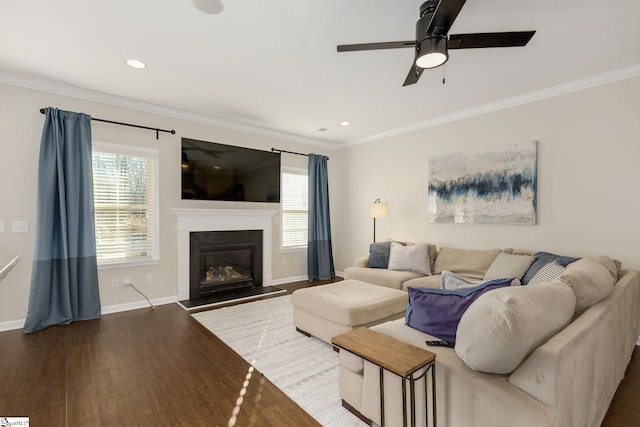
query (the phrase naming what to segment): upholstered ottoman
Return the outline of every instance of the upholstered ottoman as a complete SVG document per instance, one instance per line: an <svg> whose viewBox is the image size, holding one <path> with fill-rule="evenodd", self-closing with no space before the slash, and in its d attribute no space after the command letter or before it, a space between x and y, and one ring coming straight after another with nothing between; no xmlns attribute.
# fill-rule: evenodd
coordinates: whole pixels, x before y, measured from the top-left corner
<svg viewBox="0 0 640 427"><path fill-rule="evenodd" d="M359 327L368 327L391 320L399 319L405 315L407 304L407 292L370 284L356 280L345 280L340 282L295 290L292 295L292 301L294 308L294 324L297 330L302 333L315 336L327 342L333 337Z"/></svg>

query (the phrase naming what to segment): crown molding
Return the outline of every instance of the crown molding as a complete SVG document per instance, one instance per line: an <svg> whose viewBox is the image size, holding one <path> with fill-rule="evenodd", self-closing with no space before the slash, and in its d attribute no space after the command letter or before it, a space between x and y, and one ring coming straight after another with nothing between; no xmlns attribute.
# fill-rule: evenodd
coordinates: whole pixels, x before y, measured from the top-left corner
<svg viewBox="0 0 640 427"><path fill-rule="evenodd" d="M640 76L640 64L629 67L567 83L527 94L441 116L385 132L349 142L341 146L341 148L358 145L415 131L455 121L525 104L565 94L618 81Z"/></svg>
<svg viewBox="0 0 640 427"><path fill-rule="evenodd" d="M202 124L264 136L332 150L338 150L412 132L439 125L533 102L581 90L640 76L640 64L597 75L519 96L440 116L377 134L340 144L327 142L288 133L187 112L85 89L62 83L16 75L0 72L0 83L23 87L106 104Z"/></svg>
<svg viewBox="0 0 640 427"><path fill-rule="evenodd" d="M63 83L0 72L0 83L32 89L110 105L187 121L269 137L332 150L339 148L337 145L314 139L279 131L201 115L171 108L133 100L128 98L111 95L74 86Z"/></svg>

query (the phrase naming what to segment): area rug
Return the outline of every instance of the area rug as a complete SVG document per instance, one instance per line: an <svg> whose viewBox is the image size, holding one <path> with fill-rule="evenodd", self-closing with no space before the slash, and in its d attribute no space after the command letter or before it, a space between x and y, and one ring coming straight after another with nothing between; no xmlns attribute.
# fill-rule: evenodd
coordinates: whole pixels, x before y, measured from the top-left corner
<svg viewBox="0 0 640 427"><path fill-rule="evenodd" d="M293 324L293 307L289 296L282 296L193 314L192 316L223 341L287 395L311 416L324 426L339 427L361 427L367 425L342 407L338 389L338 379L339 365L338 355L328 343L313 337L307 337L297 332Z"/></svg>

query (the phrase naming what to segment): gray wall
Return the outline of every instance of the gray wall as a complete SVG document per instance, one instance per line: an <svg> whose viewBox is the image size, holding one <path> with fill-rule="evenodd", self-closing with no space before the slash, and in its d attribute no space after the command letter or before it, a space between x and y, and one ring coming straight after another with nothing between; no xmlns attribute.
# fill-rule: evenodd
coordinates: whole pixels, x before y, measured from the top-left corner
<svg viewBox="0 0 640 427"><path fill-rule="evenodd" d="M0 157L0 221L5 221L5 233L0 233L0 250L21 252L21 261L0 284L0 330L21 327L21 321L26 318L34 242L38 156L44 117L38 109L49 106L90 114L94 117L177 130L175 135L162 133L157 141L155 132L96 122L92 123L92 136L94 141L154 148L159 150L160 263L151 266L99 270L102 313L136 307L146 301L130 287L111 289L111 277L131 278L133 283L151 299L159 303L175 300L177 289L177 275L175 218L170 208L249 209L279 209L279 204L192 201L182 201L180 187L181 137L185 137L266 150L272 147L304 153L312 152L334 156L334 151L281 139L138 111L106 104L0 83L0 128L2 132L0 145L2 153ZM277 214L273 222L272 277L275 282L306 279L306 251L280 253L279 219ZM307 168L307 157L283 154L282 159L283 166ZM15 220L29 220L29 233L11 233L11 223ZM146 274L153 274L154 284L145 284ZM330 160L330 176L335 175L334 166Z"/></svg>
<svg viewBox="0 0 640 427"><path fill-rule="evenodd" d="M464 248L517 248L552 251L575 256L607 255L621 260L627 268L640 268L637 246L640 236L640 203L637 187L640 182L640 78L629 79L595 87L334 151L293 142L166 116L9 85L0 84L0 122L2 155L0 159L0 221L5 221L5 233L0 234L0 249L22 252L22 261L0 284L0 330L18 327L26 316L33 249L36 200L37 161L43 120L38 108L49 106L89 113L96 117L177 129L177 135L162 134L158 142L153 132L97 123L92 126L94 140L156 148L160 150L160 235L161 259L159 265L100 271L101 300L105 311L133 308L142 298L130 288L111 289L111 277L130 277L151 298L160 302L175 299L177 287L176 243L175 220L170 208L215 208L274 209L273 205L180 201L180 136L268 150L273 146L287 150L325 154L330 157L329 167L335 264L338 272L352 264L354 257L366 254L372 238L372 221L369 217L369 204L377 198L389 202L390 216L377 222L377 240L389 238ZM431 224L427 222L428 157L474 150L538 139L538 224L534 226L462 224ZM273 280L298 280L306 276L306 252L279 252L279 225L276 217L273 223ZM10 233L10 221L25 219L31 224L29 234ZM283 155L283 166L306 167L306 157ZM143 284L147 273L155 275L153 285Z"/></svg>
<svg viewBox="0 0 640 427"><path fill-rule="evenodd" d="M334 230L338 255L337 268L341 270L353 263L354 257L367 254L372 237L372 221L369 217L369 204L378 197L389 203L390 218L377 220L377 241L389 238L463 248L514 248L555 251L562 254L582 256L605 255L620 259L627 268L640 268L638 245L640 238L640 200L638 187L640 179L640 79L636 77L436 126L341 150L341 162L337 178L344 189L333 198L337 205L338 227ZM435 224L427 222L428 157L512 144L538 139L538 225Z"/></svg>

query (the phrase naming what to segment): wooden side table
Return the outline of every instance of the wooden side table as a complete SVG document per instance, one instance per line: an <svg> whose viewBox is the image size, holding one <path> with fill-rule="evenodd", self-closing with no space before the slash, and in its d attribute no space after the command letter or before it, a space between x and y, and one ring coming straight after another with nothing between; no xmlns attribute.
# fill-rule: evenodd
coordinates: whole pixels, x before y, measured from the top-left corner
<svg viewBox="0 0 640 427"><path fill-rule="evenodd" d="M415 427L416 422L415 399L415 381L424 377L425 399L428 395L426 374L430 371L432 378L432 398L433 426L436 427L436 395L435 354L431 352L384 334L378 333L367 328L359 328L332 338L332 344L343 350L348 351L378 366L380 373L380 389L381 427L385 426L384 413L384 369L402 378L403 425L407 427L406 398L406 380L408 380L410 389L410 426ZM428 425L428 405L425 401L425 419ZM419 376L414 378L414 374L423 368L427 369Z"/></svg>

